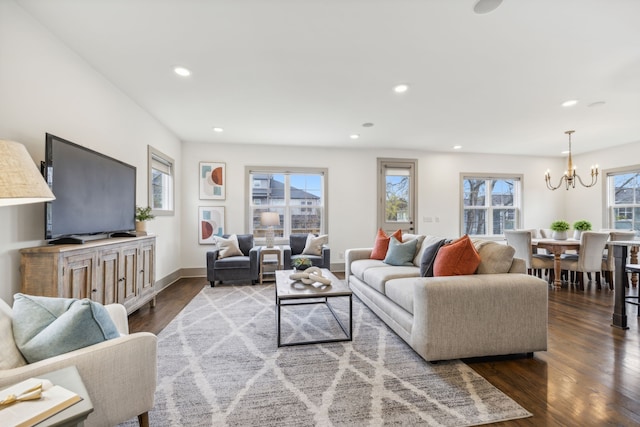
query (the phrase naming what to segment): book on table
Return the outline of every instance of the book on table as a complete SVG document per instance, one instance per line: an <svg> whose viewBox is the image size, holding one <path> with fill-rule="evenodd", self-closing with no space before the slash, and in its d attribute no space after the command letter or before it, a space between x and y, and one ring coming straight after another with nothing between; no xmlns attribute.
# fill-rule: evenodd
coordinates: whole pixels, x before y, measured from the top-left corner
<svg viewBox="0 0 640 427"><path fill-rule="evenodd" d="M81 396L61 386L52 384L49 380L35 378L31 378L0 391L0 402L14 402L6 404L0 404L0 427L10 426L23 427L33 426L82 400ZM38 397L29 400L32 392L36 397L38 389L42 390Z"/></svg>

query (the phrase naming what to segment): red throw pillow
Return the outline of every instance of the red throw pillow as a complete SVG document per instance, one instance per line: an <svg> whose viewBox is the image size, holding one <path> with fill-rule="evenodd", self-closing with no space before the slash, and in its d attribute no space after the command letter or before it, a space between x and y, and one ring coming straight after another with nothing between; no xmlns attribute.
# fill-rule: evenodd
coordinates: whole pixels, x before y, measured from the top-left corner
<svg viewBox="0 0 640 427"><path fill-rule="evenodd" d="M434 262L433 272L434 276L444 276L467 275L473 274L476 270L480 263L480 257L468 235L465 235L455 241L440 248Z"/></svg>
<svg viewBox="0 0 640 427"><path fill-rule="evenodd" d="M376 238L373 249L371 254L370 259L384 260L387 252L391 236L387 236L387 234L381 229L379 229ZM398 229L391 235L394 237L400 242L402 242L402 230Z"/></svg>

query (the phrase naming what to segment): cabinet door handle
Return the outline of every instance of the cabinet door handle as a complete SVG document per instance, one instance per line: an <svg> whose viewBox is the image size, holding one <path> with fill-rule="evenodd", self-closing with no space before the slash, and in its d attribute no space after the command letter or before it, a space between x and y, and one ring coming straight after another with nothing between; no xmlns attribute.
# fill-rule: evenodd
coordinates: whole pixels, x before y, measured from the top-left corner
<svg viewBox="0 0 640 427"><path fill-rule="evenodd" d="M92 293L96 293L97 291L97 289L92 289Z"/></svg>

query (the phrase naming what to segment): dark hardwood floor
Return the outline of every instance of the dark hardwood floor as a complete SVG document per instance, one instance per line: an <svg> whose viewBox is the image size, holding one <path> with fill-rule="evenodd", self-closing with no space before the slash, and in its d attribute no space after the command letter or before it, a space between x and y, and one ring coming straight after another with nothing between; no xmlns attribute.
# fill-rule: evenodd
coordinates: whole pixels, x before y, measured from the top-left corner
<svg viewBox="0 0 640 427"><path fill-rule="evenodd" d="M533 358L484 358L464 361L473 369L532 413L534 417L495 424L502 426L640 426L640 319L636 316L638 307L627 304L629 330L622 330L610 327L614 293L607 289L597 290L591 281L582 292L572 287L549 291L549 324L548 351L535 353ZM187 278L180 280L160 293L155 308L146 306L131 315L129 319L131 332L144 331L159 333L208 282L203 278ZM627 293L638 296L638 289L632 288Z"/></svg>

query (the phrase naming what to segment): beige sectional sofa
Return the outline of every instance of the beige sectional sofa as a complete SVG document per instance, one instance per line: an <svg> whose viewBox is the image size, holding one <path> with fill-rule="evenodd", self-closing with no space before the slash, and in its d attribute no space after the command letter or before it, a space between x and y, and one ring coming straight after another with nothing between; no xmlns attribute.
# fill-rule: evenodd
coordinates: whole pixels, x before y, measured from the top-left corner
<svg viewBox="0 0 640 427"><path fill-rule="evenodd" d="M525 274L525 264L523 260L510 257L503 244L489 241L473 241L482 261L474 275L437 277L420 277L420 254L416 255L413 266L391 266L379 260L370 259L371 248L348 249L345 253L345 278L353 292L393 330L427 361L510 354L529 353L547 350L547 301L548 285L544 280ZM422 250L436 239L428 235L422 244Z"/></svg>

